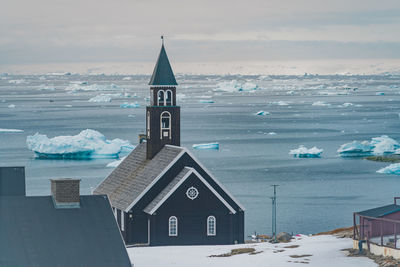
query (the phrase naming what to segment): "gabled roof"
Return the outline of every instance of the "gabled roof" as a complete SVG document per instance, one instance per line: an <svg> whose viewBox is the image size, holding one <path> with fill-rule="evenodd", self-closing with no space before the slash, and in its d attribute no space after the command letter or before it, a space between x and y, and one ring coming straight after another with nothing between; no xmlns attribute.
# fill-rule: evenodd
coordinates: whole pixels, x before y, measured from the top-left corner
<svg viewBox="0 0 400 267"><path fill-rule="evenodd" d="M388 205L359 212L356 213L362 216L374 217L375 218L382 217L389 214L400 211L400 205L399 205L392 204Z"/></svg>
<svg viewBox="0 0 400 267"><path fill-rule="evenodd" d="M94 194L107 194L113 206L121 210L129 211L131 205L135 200L140 198L154 181L169 169L173 164L184 152L182 148L178 147L166 146L163 148L150 160L146 158L146 143L141 143L131 152L109 176L94 190Z"/></svg>
<svg viewBox="0 0 400 267"><path fill-rule="evenodd" d="M174 193L185 180L193 174L197 176L210 191L229 209L231 213L235 214L236 212L222 197L194 168L185 167L160 193L143 211L151 215L154 214L161 205Z"/></svg>
<svg viewBox="0 0 400 267"><path fill-rule="evenodd" d="M177 83L173 72L167 55L164 46L164 44L162 44L161 50L154 69L153 72L152 76L150 80L149 85L159 86L160 85L174 86L178 85Z"/></svg>
<svg viewBox="0 0 400 267"><path fill-rule="evenodd" d="M109 203L107 196L101 195L80 196L81 207L76 209L55 209L51 196L30 197L22 196L0 196L0 266L39 266L43 267L62 266L132 266Z"/></svg>

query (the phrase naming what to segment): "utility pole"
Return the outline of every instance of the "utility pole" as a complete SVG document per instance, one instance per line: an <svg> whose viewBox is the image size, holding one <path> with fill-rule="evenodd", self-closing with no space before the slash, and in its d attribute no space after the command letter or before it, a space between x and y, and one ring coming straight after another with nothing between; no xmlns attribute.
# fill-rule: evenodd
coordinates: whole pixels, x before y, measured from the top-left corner
<svg viewBox="0 0 400 267"><path fill-rule="evenodd" d="M277 232L276 223L276 187L280 185L273 184L275 185L271 185L273 188L273 197L271 197L272 201L272 234L274 243L277 243L277 236L276 230Z"/></svg>

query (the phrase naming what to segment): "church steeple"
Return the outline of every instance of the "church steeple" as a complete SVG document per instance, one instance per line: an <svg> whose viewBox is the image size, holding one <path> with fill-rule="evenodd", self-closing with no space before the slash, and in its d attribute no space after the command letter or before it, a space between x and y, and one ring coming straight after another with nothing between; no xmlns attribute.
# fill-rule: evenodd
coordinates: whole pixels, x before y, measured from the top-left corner
<svg viewBox="0 0 400 267"><path fill-rule="evenodd" d="M149 82L150 88L150 104L146 109L146 128L147 150L147 158L150 159L154 157L166 144L180 146L180 108L176 102L176 87L177 83L170 64L165 50L163 36L161 36L162 42L161 50L154 69L153 74Z"/></svg>

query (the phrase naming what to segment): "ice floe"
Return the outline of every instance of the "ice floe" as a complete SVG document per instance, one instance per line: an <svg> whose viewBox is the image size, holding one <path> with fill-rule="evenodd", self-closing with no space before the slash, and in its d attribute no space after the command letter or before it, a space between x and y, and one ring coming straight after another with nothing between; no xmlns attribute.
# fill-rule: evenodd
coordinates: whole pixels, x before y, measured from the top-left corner
<svg viewBox="0 0 400 267"><path fill-rule="evenodd" d="M306 158L318 158L320 157L322 152L323 152L323 149L320 149L314 146L315 147L309 148L309 149L302 145L300 145L299 148L291 150L290 150L289 154L295 156L293 157Z"/></svg>
<svg viewBox="0 0 400 267"><path fill-rule="evenodd" d="M256 111L255 115L262 116L270 115L270 113L266 111L261 110L257 112Z"/></svg>
<svg viewBox="0 0 400 267"><path fill-rule="evenodd" d="M128 81L133 79L131 78L133 77L125 77L121 80L126 80L124 81L128 80Z"/></svg>
<svg viewBox="0 0 400 267"><path fill-rule="evenodd" d="M398 153L396 151L400 148L400 144L395 140L385 135L380 136L372 138L371 141L355 141L341 145L337 152L339 152L341 157L359 157L373 155L378 155Z"/></svg>
<svg viewBox="0 0 400 267"><path fill-rule="evenodd" d="M97 131L89 129L81 131L78 135L72 136L58 136L53 138L49 138L45 135L37 133L34 135L27 137L26 141L28 148L34 152L36 157L40 158L59 159L81 159L104 158L118 158L119 154L124 151L130 151L135 147L128 141L117 138L112 140L107 140L104 135Z"/></svg>
<svg viewBox="0 0 400 267"><path fill-rule="evenodd" d="M54 86L52 86L40 85L38 89L38 90L47 91L54 91L56 90Z"/></svg>
<svg viewBox="0 0 400 267"><path fill-rule="evenodd" d="M123 108L136 108L140 107L140 104L136 102L132 103L124 102L126 103L121 104L120 107Z"/></svg>
<svg viewBox="0 0 400 267"><path fill-rule="evenodd" d="M23 84L28 83L23 79L17 79L15 80L9 80L8 82L11 84Z"/></svg>
<svg viewBox="0 0 400 267"><path fill-rule="evenodd" d="M73 83L64 89L67 91L75 92L82 91L109 91L122 90L124 89L114 84L101 85L95 84L90 85L86 84Z"/></svg>
<svg viewBox="0 0 400 267"><path fill-rule="evenodd" d="M109 167L113 168L118 167L121 162L127 157L125 156L126 157L122 157L121 159L113 161L107 164L106 167Z"/></svg>
<svg viewBox="0 0 400 267"><path fill-rule="evenodd" d="M213 90L217 92L232 92L249 91L258 90L259 88L257 85L251 82L247 82L241 83L236 80L231 80L233 81L225 82L221 82L217 84L217 88Z"/></svg>
<svg viewBox="0 0 400 267"><path fill-rule="evenodd" d="M199 100L199 103L214 103L214 101L213 100L209 100L203 99L204 100Z"/></svg>
<svg viewBox="0 0 400 267"><path fill-rule="evenodd" d="M283 106L287 106L292 102L284 101L272 101L274 102L269 102L270 105L276 105Z"/></svg>
<svg viewBox="0 0 400 267"><path fill-rule="evenodd" d="M376 92L376 95L385 95L385 93L383 92Z"/></svg>
<svg viewBox="0 0 400 267"><path fill-rule="evenodd" d="M328 106L332 105L323 101L315 101L317 102L313 102L312 105L313 106Z"/></svg>
<svg viewBox="0 0 400 267"><path fill-rule="evenodd" d="M110 102L112 101L112 97L109 95L105 94L101 94L96 96L95 96L89 99L88 102Z"/></svg>
<svg viewBox="0 0 400 267"><path fill-rule="evenodd" d="M191 146L195 149L200 150L219 150L219 143L206 143L204 144L194 144Z"/></svg>
<svg viewBox="0 0 400 267"><path fill-rule="evenodd" d="M15 104L12 104L8 105L8 108L16 108L16 105Z"/></svg>
<svg viewBox="0 0 400 267"><path fill-rule="evenodd" d="M24 132L24 130L16 129L8 129L0 128L0 133L17 133Z"/></svg>
<svg viewBox="0 0 400 267"><path fill-rule="evenodd" d="M400 163L393 163L395 164L390 164L389 166L382 168L377 171L379 173L389 174L393 174L400 175Z"/></svg>

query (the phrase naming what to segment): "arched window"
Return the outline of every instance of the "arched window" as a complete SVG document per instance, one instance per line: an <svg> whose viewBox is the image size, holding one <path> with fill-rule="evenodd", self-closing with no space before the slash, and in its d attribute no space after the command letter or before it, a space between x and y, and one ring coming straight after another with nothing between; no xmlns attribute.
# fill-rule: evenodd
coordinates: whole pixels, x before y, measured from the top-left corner
<svg viewBox="0 0 400 267"><path fill-rule="evenodd" d="M207 219L207 235L210 236L215 236L216 234L216 218L213 216L209 216Z"/></svg>
<svg viewBox="0 0 400 267"><path fill-rule="evenodd" d="M171 115L169 112L165 111L161 113L160 124L161 122L161 134L160 138L163 139L164 137L166 138L170 138L171 140Z"/></svg>
<svg viewBox="0 0 400 267"><path fill-rule="evenodd" d="M178 234L178 221L177 217L173 216L172 215L169 219L169 236L177 236Z"/></svg>
<svg viewBox="0 0 400 267"><path fill-rule="evenodd" d="M150 112L147 112L147 138L150 138Z"/></svg>
<svg viewBox="0 0 400 267"><path fill-rule="evenodd" d="M173 105L172 92L171 90L167 90L166 93L166 106L171 106Z"/></svg>
<svg viewBox="0 0 400 267"><path fill-rule="evenodd" d="M158 106L164 106L164 92L165 91L162 90L158 91Z"/></svg>

